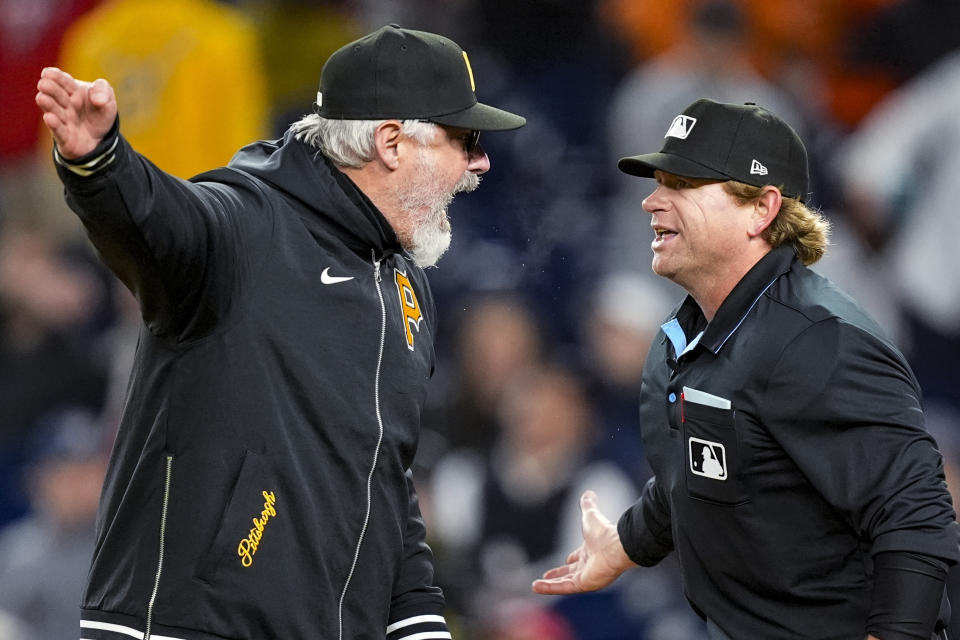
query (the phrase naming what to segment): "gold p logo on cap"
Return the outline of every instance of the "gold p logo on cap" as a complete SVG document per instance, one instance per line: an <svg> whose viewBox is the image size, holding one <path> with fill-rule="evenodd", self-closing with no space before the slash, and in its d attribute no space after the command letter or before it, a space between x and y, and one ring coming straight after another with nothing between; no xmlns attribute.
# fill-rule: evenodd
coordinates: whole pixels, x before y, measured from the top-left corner
<svg viewBox="0 0 960 640"><path fill-rule="evenodd" d="M462 51L462 53L470 79L471 89L475 92L475 83L471 65L466 51Z"/></svg>

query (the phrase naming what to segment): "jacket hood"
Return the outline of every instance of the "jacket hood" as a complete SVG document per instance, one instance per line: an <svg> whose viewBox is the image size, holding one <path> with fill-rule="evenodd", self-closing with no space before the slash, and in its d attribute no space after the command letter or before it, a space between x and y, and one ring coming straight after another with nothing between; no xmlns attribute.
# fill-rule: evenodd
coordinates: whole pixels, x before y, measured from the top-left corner
<svg viewBox="0 0 960 640"><path fill-rule="evenodd" d="M320 151L298 140L288 131L283 138L255 142L240 149L229 162L228 168L246 173L263 181L297 201L300 215L308 229L315 234L325 235L332 232L354 251L367 258L373 248L379 256L402 251L396 235L389 223L365 194Z"/></svg>

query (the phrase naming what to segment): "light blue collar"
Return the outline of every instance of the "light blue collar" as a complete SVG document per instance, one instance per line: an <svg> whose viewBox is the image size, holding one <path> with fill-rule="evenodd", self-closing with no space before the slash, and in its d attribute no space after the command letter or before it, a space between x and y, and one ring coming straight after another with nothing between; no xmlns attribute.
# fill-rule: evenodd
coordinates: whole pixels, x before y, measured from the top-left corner
<svg viewBox="0 0 960 640"><path fill-rule="evenodd" d="M677 319L674 318L660 326L673 345L674 351L678 357L692 350L699 342L704 333L702 330L694 337L692 341L688 344L686 335Z"/></svg>

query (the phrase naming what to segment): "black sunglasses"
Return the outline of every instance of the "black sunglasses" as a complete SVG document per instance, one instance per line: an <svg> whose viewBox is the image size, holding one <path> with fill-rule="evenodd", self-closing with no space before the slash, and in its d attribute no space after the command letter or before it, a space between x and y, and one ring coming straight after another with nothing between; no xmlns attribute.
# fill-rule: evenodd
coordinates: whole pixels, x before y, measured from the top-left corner
<svg viewBox="0 0 960 640"><path fill-rule="evenodd" d="M479 143L480 130L470 130L465 143L465 150L470 157L477 150ZM420 122L425 122L441 126L450 126L448 125L443 125L431 120L420 120Z"/></svg>
<svg viewBox="0 0 960 640"><path fill-rule="evenodd" d="M465 148L467 152L468 156L473 155L474 151L478 148L479 142L480 130L471 130L468 137L466 141Z"/></svg>

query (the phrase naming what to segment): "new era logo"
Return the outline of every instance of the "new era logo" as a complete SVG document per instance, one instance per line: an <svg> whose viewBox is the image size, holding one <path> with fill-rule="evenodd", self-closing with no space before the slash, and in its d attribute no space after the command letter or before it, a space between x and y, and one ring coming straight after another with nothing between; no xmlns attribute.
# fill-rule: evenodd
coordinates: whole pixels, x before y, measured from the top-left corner
<svg viewBox="0 0 960 640"><path fill-rule="evenodd" d="M755 175L768 175L768 169L761 163L755 159L753 159L751 165L750 174Z"/></svg>
<svg viewBox="0 0 960 640"><path fill-rule="evenodd" d="M675 137L681 139L686 139L692 130L697 120L691 117L683 115L679 115L674 119L664 137Z"/></svg>

